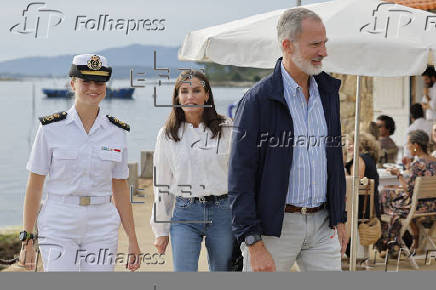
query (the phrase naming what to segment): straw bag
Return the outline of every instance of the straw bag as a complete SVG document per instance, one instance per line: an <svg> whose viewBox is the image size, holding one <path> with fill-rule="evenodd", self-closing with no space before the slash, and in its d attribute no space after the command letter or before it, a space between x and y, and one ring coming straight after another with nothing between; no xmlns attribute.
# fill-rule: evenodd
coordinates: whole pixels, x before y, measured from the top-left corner
<svg viewBox="0 0 436 290"><path fill-rule="evenodd" d="M381 225L380 220L376 217L375 217L366 222L361 222L363 223L359 224L358 228L360 243L363 246L368 246L378 241L378 240L381 236ZM366 216L367 208L367 201L369 197L369 195L367 195L367 197L364 202L364 211L365 213L364 217Z"/></svg>
<svg viewBox="0 0 436 290"><path fill-rule="evenodd" d="M358 228L359 233L360 243L363 246L368 246L378 241L378 240L381 236L381 224L378 218L371 218L370 221L363 223L360 224Z"/></svg>

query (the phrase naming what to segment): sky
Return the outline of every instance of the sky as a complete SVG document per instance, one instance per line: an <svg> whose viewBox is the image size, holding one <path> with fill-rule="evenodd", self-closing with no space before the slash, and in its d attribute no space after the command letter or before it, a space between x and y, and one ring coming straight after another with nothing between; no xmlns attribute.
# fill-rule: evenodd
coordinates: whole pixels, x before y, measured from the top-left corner
<svg viewBox="0 0 436 290"><path fill-rule="evenodd" d="M214 0L162 0L158 1L142 0L76 0L72 1L38 0L31 1L3 0L0 10L0 61L32 56L52 56L66 54L74 54L97 51L105 48L126 46L135 43L179 47L188 32L261 13L292 7L296 6L296 0ZM302 5L328 1L325 0L302 0ZM32 3L29 9L23 17L23 11ZM25 16L27 17L27 26L23 27ZM103 30L103 24L106 16L106 23ZM108 30L112 22L112 31Z"/></svg>

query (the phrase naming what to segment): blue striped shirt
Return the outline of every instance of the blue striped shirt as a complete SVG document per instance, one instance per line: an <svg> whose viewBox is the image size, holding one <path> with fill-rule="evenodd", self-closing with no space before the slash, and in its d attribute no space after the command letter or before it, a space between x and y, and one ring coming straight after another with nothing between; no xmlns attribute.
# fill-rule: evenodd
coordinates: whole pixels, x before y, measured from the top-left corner
<svg viewBox="0 0 436 290"><path fill-rule="evenodd" d="M292 168L291 166L289 185L286 203L301 207L306 207L310 208L319 206L326 201L327 171L327 163L325 145L325 138L327 135L327 127L324 115L324 111L315 79L311 75L309 89L309 101L307 102L301 88L286 71L282 62L281 67L284 89L284 96L289 108L293 120L294 134Z"/></svg>

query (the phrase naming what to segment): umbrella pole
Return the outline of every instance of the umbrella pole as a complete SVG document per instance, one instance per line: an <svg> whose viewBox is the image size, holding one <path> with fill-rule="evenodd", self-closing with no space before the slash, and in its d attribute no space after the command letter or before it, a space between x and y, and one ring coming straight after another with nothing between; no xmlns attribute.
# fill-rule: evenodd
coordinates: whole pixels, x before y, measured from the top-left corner
<svg viewBox="0 0 436 290"><path fill-rule="evenodd" d="M360 76L357 76L356 93L355 121L354 145L353 160L353 178L352 195L351 220L351 239L350 258L349 271L356 271L357 247L357 225L358 221L359 195L359 187L360 183L359 170L359 145L360 111Z"/></svg>

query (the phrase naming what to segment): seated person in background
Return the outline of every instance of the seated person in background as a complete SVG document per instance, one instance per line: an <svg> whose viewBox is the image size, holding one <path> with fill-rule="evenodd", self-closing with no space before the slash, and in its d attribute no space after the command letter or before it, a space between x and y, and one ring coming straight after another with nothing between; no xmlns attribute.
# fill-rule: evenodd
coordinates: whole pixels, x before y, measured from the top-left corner
<svg viewBox="0 0 436 290"><path fill-rule="evenodd" d="M379 181L379 177L376 166L376 162L379 158L380 148L374 136L367 133L360 133L359 142L359 178L368 177L366 178L374 180L374 206L377 218L380 218L380 211L378 189ZM366 218L370 218L369 203L368 201L366 205L366 212L364 208L366 196L359 195L359 204L358 217L359 219ZM347 152L352 158L354 150L354 134L353 132L347 140ZM346 174L349 176L353 174L353 158L345 164ZM350 243L349 243L346 251L347 257L350 257ZM363 216L365 211L365 217Z"/></svg>
<svg viewBox="0 0 436 290"><path fill-rule="evenodd" d="M379 131L380 135L378 139L379 144L382 151L379 161L381 163L395 163L397 156L398 152L398 148L394 141L389 137L394 134L395 130L395 123L392 117L385 115L380 115L377 119L376 123Z"/></svg>
<svg viewBox="0 0 436 290"><path fill-rule="evenodd" d="M416 177L421 176L434 176L436 173L436 158L431 156L427 152L427 148L429 141L427 133L421 130L415 130L408 133L408 138L407 147L412 156L415 157L415 161L410 164L409 173L410 177L404 177L397 168L392 168L387 170L392 174L397 176L400 183L400 187L392 187L383 189L380 194L381 213L389 217L389 222L382 221L382 236L374 246L380 251L387 251L388 242L393 241L399 241L399 234L401 226L399 219L405 219L410 211L411 199L415 185ZM431 212L436 211L436 200L432 199L420 200L417 204L416 212ZM413 247L418 244L417 239L419 235L416 225L412 222L411 228L414 233L414 242ZM397 246L403 247L406 245L398 243Z"/></svg>
<svg viewBox="0 0 436 290"><path fill-rule="evenodd" d="M432 134L432 138L433 150L434 150L431 155L434 157L436 157L436 122L433 126Z"/></svg>
<svg viewBox="0 0 436 290"><path fill-rule="evenodd" d="M377 172L376 162L379 158L380 149L378 144L373 136L367 133L360 133L359 142L359 176L361 180L364 177L374 180L374 205L377 217L380 217L380 211L378 191L379 180L379 176ZM349 155L353 156L354 148L354 134L352 134L348 139L347 151ZM358 219L363 218L363 214L364 196L359 196L359 208ZM345 164L346 174L350 176L353 172L353 158ZM365 218L369 218L369 209L366 212Z"/></svg>
<svg viewBox="0 0 436 290"><path fill-rule="evenodd" d="M416 130L421 130L425 132L428 136L431 136L432 128L432 122L425 119L424 116L424 112L422 107L421 104L417 103L418 104L413 104L410 109L411 119L412 123L406 131L406 136L408 136L409 132ZM407 164L410 160L411 154L408 150L408 146L407 145L408 139L405 140L404 153L403 164Z"/></svg>
<svg viewBox="0 0 436 290"><path fill-rule="evenodd" d="M423 98L421 102L422 106L426 113L426 120L436 120L436 72L433 66L428 66L422 75L425 86L424 90L424 94Z"/></svg>

